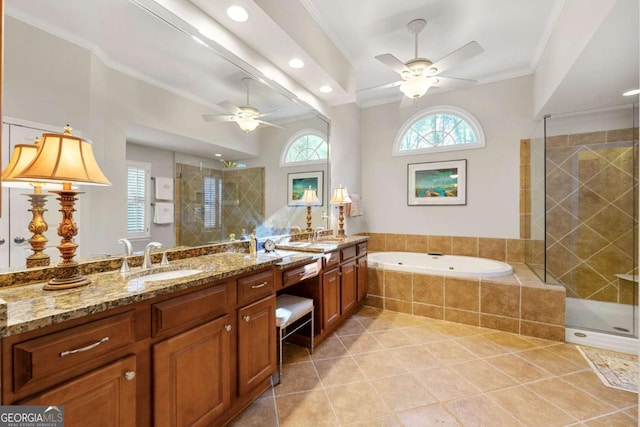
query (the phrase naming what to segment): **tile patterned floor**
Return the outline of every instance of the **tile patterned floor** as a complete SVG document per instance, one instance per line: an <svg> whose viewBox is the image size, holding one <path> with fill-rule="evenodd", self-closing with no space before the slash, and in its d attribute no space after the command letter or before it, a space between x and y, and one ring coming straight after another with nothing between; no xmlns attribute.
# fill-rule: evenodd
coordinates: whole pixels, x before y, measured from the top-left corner
<svg viewBox="0 0 640 427"><path fill-rule="evenodd" d="M231 423L235 427L258 426L365 426L369 427L420 426L629 426L638 426L638 395L604 386L573 345L505 333L493 330L364 307L314 350L313 356L304 347L286 344L282 383L267 392Z"/></svg>

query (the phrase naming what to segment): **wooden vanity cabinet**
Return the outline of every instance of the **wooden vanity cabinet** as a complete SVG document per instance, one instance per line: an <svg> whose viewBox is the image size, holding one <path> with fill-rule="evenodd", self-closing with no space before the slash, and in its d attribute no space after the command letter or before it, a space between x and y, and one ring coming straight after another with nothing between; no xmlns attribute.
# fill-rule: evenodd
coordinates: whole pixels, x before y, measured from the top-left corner
<svg viewBox="0 0 640 427"><path fill-rule="evenodd" d="M322 273L322 323L321 328L322 332L334 329L337 325L340 319L341 310L340 285L340 272L339 267L336 267Z"/></svg>

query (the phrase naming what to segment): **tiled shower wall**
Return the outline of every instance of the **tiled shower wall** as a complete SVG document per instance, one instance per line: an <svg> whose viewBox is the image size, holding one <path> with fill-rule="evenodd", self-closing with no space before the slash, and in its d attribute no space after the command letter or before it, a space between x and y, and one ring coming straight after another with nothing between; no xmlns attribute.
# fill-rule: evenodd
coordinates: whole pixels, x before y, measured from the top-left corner
<svg viewBox="0 0 640 427"><path fill-rule="evenodd" d="M619 279L615 274L634 274L635 249L637 245L637 216L635 212L637 188L637 154L633 148L634 131L630 128L586 133L547 137L546 168L547 185L546 210L547 265L548 281L555 280L567 287L567 296L601 301L625 303L634 303L634 283ZM526 181L521 196L521 204L525 209L521 217L521 224L527 224L526 233L531 231L531 210L530 206L531 186ZM527 259L542 264L540 256L543 252L542 241L527 246ZM521 141L521 164L527 169L530 157L530 141Z"/></svg>
<svg viewBox="0 0 640 427"><path fill-rule="evenodd" d="M253 168L223 169L223 195L222 212L223 238L228 238L230 233L234 233L239 240L243 228L249 234L262 224L265 218L265 171L264 167Z"/></svg>
<svg viewBox="0 0 640 427"><path fill-rule="evenodd" d="M567 287L567 296L611 302L633 303L633 284L620 282L615 274L632 274L634 265L634 251L637 235L634 231L634 202L635 198L633 128L579 134L555 136L547 139L547 267L550 273Z"/></svg>

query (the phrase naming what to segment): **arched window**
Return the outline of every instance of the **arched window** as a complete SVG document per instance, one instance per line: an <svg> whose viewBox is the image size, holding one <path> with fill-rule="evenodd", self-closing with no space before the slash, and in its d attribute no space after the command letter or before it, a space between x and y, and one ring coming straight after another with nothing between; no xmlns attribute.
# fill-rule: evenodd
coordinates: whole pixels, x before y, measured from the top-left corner
<svg viewBox="0 0 640 427"><path fill-rule="evenodd" d="M288 143L284 148L281 160L281 166L294 166L306 164L325 163L328 157L328 145L326 141L326 136L317 131L307 129L293 135Z"/></svg>
<svg viewBox="0 0 640 427"><path fill-rule="evenodd" d="M469 113L464 110L450 106L440 106L430 108L415 115L401 128L396 138L393 150L393 156L399 156L466 149L481 148L485 146L484 134L479 122Z"/></svg>

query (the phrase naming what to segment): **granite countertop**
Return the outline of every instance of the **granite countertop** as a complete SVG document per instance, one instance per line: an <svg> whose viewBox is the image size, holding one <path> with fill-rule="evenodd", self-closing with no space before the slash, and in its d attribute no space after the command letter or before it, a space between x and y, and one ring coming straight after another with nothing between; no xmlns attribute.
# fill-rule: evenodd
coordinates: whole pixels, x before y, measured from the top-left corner
<svg viewBox="0 0 640 427"><path fill-rule="evenodd" d="M278 243L275 247L280 249L300 251L306 252L321 253L328 252L368 240L368 236L361 236L358 235L354 236L347 236L343 238L331 237L318 239L314 242L310 242L305 240L299 241L291 241Z"/></svg>
<svg viewBox="0 0 640 427"><path fill-rule="evenodd" d="M315 255L308 253L290 253L285 256L277 254L262 254L252 257L245 253L225 252L175 261L167 266L154 265L151 269L134 268L128 273L110 272L90 274L85 276L91 280L91 284L79 288L55 291L44 291L42 283L4 288L0 289L0 336L7 336L36 329L53 324L145 300L214 281L275 265L284 268L313 260ZM166 271L188 269L202 270L202 272L184 277L153 281L143 281L145 275Z"/></svg>

